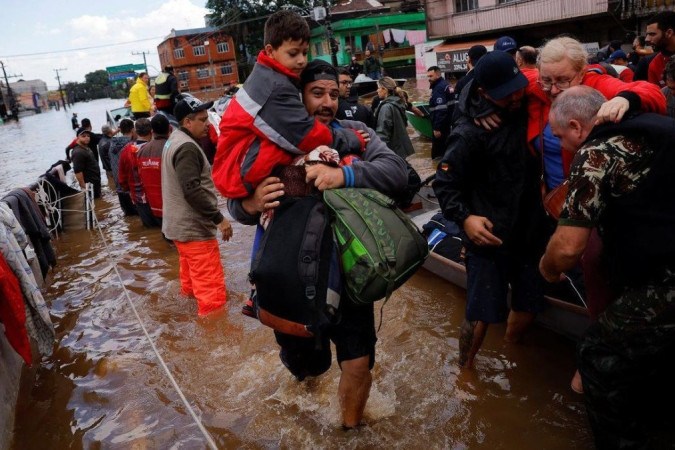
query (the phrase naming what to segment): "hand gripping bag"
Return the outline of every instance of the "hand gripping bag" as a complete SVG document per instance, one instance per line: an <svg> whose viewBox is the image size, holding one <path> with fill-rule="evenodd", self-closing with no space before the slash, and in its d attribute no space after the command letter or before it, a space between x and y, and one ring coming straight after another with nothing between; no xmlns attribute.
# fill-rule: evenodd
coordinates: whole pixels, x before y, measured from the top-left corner
<svg viewBox="0 0 675 450"><path fill-rule="evenodd" d="M349 297L357 304L368 304L381 299L388 299L392 292L399 287L416 272L428 255L428 248L426 240L411 220L395 206L395 202L385 195L371 189L361 188L345 188L324 191L324 201L331 213L331 223L338 248L342 269L344 288Z"/></svg>

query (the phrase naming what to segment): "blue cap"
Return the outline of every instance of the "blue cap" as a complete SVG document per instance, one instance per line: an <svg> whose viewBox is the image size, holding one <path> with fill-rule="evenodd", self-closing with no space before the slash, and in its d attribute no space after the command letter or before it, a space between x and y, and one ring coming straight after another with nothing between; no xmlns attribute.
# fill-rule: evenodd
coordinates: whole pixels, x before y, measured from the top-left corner
<svg viewBox="0 0 675 450"><path fill-rule="evenodd" d="M517 49L517 45L516 41L512 38L508 36L502 36L495 42L494 46L494 50L497 50L505 52L515 52Z"/></svg>
<svg viewBox="0 0 675 450"><path fill-rule="evenodd" d="M617 59L627 59L627 57L626 53L622 50L616 50L609 56L608 60L610 63L615 61Z"/></svg>

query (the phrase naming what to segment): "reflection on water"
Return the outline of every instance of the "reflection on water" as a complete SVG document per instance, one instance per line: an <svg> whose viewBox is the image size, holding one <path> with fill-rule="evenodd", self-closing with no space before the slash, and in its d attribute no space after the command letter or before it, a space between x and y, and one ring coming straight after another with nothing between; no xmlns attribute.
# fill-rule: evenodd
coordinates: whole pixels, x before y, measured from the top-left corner
<svg viewBox="0 0 675 450"><path fill-rule="evenodd" d="M206 319L197 319L195 302L179 296L177 255L156 230L144 230L138 218L124 218L111 191L105 189L103 198L97 201L97 216L110 247L106 248L97 232L63 233L55 243L60 262L45 293L58 332L55 353L33 372L27 371L18 407L13 449L73 448L205 448L204 440L159 366L132 313L110 263L116 260L125 286L160 352L207 429L221 448L384 448L388 447L569 449L591 447L582 400L567 388L574 369L573 344L542 329L533 329L522 345L503 344L504 326L492 326L478 358L476 371L460 371L457 366L457 337L464 310L464 292L422 270L391 297L384 309L383 324L378 339L373 388L366 411L367 427L348 433L341 431L337 395L338 367L333 367L324 376L299 383L281 366L271 330L238 312L248 292L247 276L252 228L235 224L233 241L220 244L228 285L227 310ZM60 157L73 135L67 115L60 111L22 119L22 124L0 127L3 191L30 181ZM412 137L418 153L410 158L420 172L432 173L429 142ZM90 117L98 129L110 100L77 105L78 117Z"/></svg>

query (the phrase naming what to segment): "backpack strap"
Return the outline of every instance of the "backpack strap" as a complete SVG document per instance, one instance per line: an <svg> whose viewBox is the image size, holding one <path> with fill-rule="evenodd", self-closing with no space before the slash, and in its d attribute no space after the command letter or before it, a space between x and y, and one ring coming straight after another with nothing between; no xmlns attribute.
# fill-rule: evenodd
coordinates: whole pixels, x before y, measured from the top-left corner
<svg viewBox="0 0 675 450"><path fill-rule="evenodd" d="M316 295L316 286L318 281L319 263L319 259L322 239L327 223L324 212L322 203L318 201L311 211L310 216L306 224L304 236L298 256L298 273L305 285L305 295L307 299L311 301L315 299Z"/></svg>

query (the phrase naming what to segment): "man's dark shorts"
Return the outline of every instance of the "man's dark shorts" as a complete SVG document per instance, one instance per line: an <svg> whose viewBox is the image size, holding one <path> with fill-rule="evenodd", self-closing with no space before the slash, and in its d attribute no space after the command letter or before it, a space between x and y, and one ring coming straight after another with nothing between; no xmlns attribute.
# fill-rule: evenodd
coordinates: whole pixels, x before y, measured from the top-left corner
<svg viewBox="0 0 675 450"><path fill-rule="evenodd" d="M330 367L332 360L330 341L335 343L338 363L359 358L365 356L370 356L369 366L372 370L375 360L375 350L376 336L374 322L374 305L357 305L347 298L343 296L340 307L341 318L338 324L330 326L322 339L320 348L316 349L315 338L302 338L275 332L277 343L281 346L280 357L282 361L292 374L301 380L308 376L317 376L327 371Z"/></svg>
<svg viewBox="0 0 675 450"><path fill-rule="evenodd" d="M506 321L509 310L507 299L509 284L512 286L511 309L518 312L528 312L537 313L542 311L546 306L543 297L544 281L539 272L536 263L525 263L505 254L496 253L488 255L479 255L469 250L466 257L467 279L467 298L466 319L471 322L478 321L489 323L501 323Z"/></svg>

